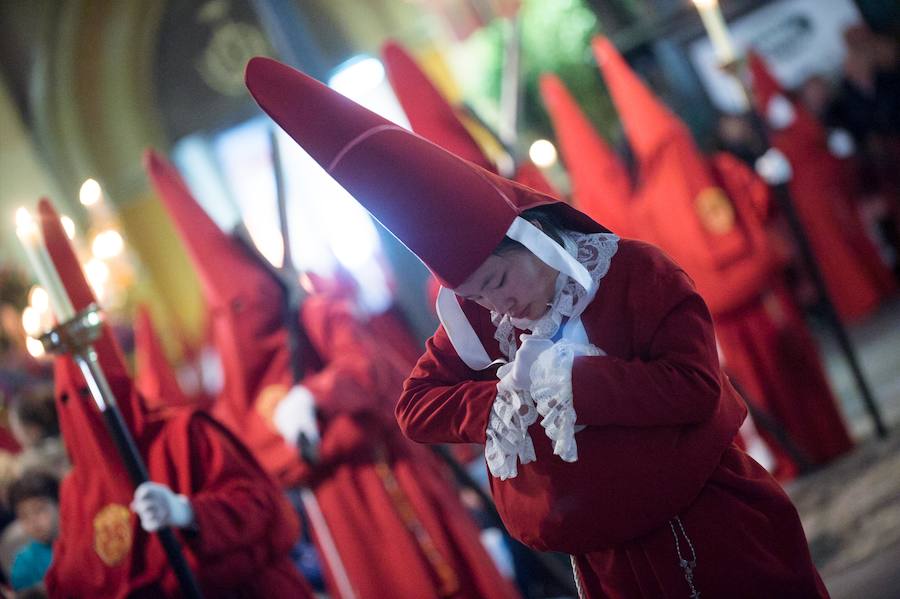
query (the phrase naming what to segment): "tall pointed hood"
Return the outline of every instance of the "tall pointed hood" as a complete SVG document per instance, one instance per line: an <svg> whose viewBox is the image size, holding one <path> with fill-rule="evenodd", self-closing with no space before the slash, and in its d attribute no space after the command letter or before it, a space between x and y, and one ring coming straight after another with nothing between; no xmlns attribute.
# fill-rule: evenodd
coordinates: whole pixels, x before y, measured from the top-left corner
<svg viewBox="0 0 900 599"><path fill-rule="evenodd" d="M596 59L623 125L627 138L639 161L649 160L655 151L671 137L690 135L683 123L654 95L633 71L607 37L597 36L591 41Z"/></svg>
<svg viewBox="0 0 900 599"><path fill-rule="evenodd" d="M783 153L791 164L792 175L789 184L794 207L808 237L836 309L844 320L852 321L870 314L882 300L892 294L897 285L867 233L855 206L852 186L846 179L841 161L830 152L824 128L807 109L782 93L781 86L758 54L750 53L750 64L754 99L768 126L771 144Z"/></svg>
<svg viewBox="0 0 900 599"><path fill-rule="evenodd" d="M574 200L579 208L609 226L618 233L630 235L631 185L628 173L618 156L595 130L559 77L551 73L541 76L540 89L543 101L551 119L572 184Z"/></svg>
<svg viewBox="0 0 900 599"><path fill-rule="evenodd" d="M461 121L454 109L406 50L396 42L390 40L382 48L382 55L390 84L408 119L413 131L458 156L488 170L494 170L494 166Z"/></svg>
<svg viewBox="0 0 900 599"><path fill-rule="evenodd" d="M749 55L749 62L753 100L759 112L763 116L767 126L771 131L776 145L785 146L784 151L795 148L802 152L801 148L808 144L826 144L826 134L824 129L810 112L799 103L790 99L763 59L758 53L751 51Z"/></svg>
<svg viewBox="0 0 900 599"><path fill-rule="evenodd" d="M481 266L506 235L520 242L547 264L571 276L586 289L595 288L589 274L581 264L519 214L530 207L545 206L556 213L567 228L589 232L601 232L606 230L582 213L552 197L517 184L463 160L432 143L372 113L311 78L272 59L257 57L248 62L245 83L260 106L367 210L425 263L446 289L457 287ZM488 368L490 359L452 293L445 290L438 297L438 314L461 358L473 369Z"/></svg>
<svg viewBox="0 0 900 599"><path fill-rule="evenodd" d="M188 406L193 404L183 392L177 381L175 373L166 357L161 343L155 330L149 310L146 305L138 305L134 323L135 365L135 385L143 397L146 410L158 410L170 407Z"/></svg>
<svg viewBox="0 0 900 599"><path fill-rule="evenodd" d="M225 393L235 401L249 405L253 400L254 390L272 363L273 356L282 349L285 336L283 316L283 293L276 281L247 249L220 230L193 197L177 170L161 156L152 151L146 151L144 159L145 167L152 183L177 229L203 285L204 296L212 317L213 336L222 360L225 374Z"/></svg>
<svg viewBox="0 0 900 599"><path fill-rule="evenodd" d="M122 476L127 484L124 468L82 374L72 358L62 356L55 359L54 369L56 402L61 431L70 457L74 465L84 468L103 468ZM49 200L43 199L39 203L38 212L41 229L48 252L76 311L80 311L96 301L56 212ZM137 439L143 431L144 419L139 398L133 388L122 353L108 325L104 324L100 338L93 343L97 358L115 396L115 400L129 429Z"/></svg>
<svg viewBox="0 0 900 599"><path fill-rule="evenodd" d="M219 308L226 306L245 291L252 291L253 295L279 296L280 291L272 276L263 269L255 257L218 227L198 203L175 167L153 150L146 150L144 156L144 166L152 184L181 237L202 283L205 298L211 307Z"/></svg>
<svg viewBox="0 0 900 599"><path fill-rule="evenodd" d="M481 147L465 126L456 111L402 46L392 41L383 45L382 54L390 83L410 122L413 131L448 151L493 173L497 172L495 164L483 151ZM539 170L530 160L524 159L517 167L513 180L544 194L555 195L556 191Z"/></svg>
<svg viewBox="0 0 900 599"><path fill-rule="evenodd" d="M754 225L752 213L744 209L746 190L727 178L729 174L713 166L697 147L689 130L640 80L606 37L597 37L593 43L598 62L638 161L639 182L634 199L640 215L634 219L638 235L661 246L691 275L709 305L716 311L744 300L746 292L720 284L727 269L730 281L750 281L744 287L757 285L770 272L771 262L765 247L766 239Z"/></svg>
<svg viewBox="0 0 900 599"><path fill-rule="evenodd" d="M246 84L259 105L333 177L377 219L423 261L446 287L457 287L481 265L503 238L522 210L541 205L551 205L572 228L589 231L605 230L584 215L553 198L521 186L464 161L434 144L372 113L315 80L272 59L257 57L249 62L246 72Z"/></svg>
<svg viewBox="0 0 900 599"><path fill-rule="evenodd" d="M283 292L271 273L241 244L223 233L193 198L175 168L159 155L149 150L145 155L145 165L151 180L188 250L195 268L200 275L209 312L213 342L220 358L224 375L224 385L219 399L213 406L214 414L236 430L264 467L283 484L296 485L302 475L303 466L297 458L296 448L286 444L276 430L262 417L257 408L264 396L283 393L292 383L291 356L288 343ZM313 349L308 346L301 349L305 365L310 368L317 364Z"/></svg>

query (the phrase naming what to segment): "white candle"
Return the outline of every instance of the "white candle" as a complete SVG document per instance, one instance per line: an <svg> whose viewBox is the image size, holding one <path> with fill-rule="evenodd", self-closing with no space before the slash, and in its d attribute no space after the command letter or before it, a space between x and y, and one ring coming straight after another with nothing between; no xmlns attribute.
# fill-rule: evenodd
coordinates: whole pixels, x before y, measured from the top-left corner
<svg viewBox="0 0 900 599"><path fill-rule="evenodd" d="M37 225L28 210L23 207L18 209L16 216L16 232L23 248L32 271L39 283L48 294L50 302L50 306L54 313L58 322L64 322L70 319L75 315L75 311L43 242L43 238Z"/></svg>
<svg viewBox="0 0 900 599"><path fill-rule="evenodd" d="M735 60L736 54L730 34L719 7L717 0L693 0L697 8L711 42L717 58L721 63L726 64Z"/></svg>

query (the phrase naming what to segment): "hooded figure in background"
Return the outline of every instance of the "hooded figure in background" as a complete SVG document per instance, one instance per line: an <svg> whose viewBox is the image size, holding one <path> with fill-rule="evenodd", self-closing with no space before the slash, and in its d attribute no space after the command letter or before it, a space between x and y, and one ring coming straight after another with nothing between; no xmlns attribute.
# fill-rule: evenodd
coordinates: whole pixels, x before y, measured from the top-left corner
<svg viewBox="0 0 900 599"><path fill-rule="evenodd" d="M81 373L70 356L57 357L55 364L55 399L63 438L73 466L60 487L60 534L54 548L53 560L45 580L50 598L135 597L180 597L179 587L158 537L149 533L167 525L174 527L204 594L218 597L313 596L287 555L299 535L299 523L289 503L247 450L230 432L205 414L187 408L164 414L149 412L129 377L120 349L105 324L101 336L93 345L126 424L149 471L150 481L134 489ZM40 221L46 246L76 311L96 302L54 208L45 200L40 203Z"/></svg>
<svg viewBox="0 0 900 599"><path fill-rule="evenodd" d="M378 598L383 597L516 597L513 588L500 576L480 542L477 529L460 504L454 489L440 478L421 447L411 446L401 435L391 413L403 379L394 363L384 358L378 344L355 317L355 309L344 291L335 297L318 293L305 297L298 316L305 341L299 349L302 373L297 381L289 347L284 293L272 273L247 250L222 232L197 203L176 170L161 157L150 151L144 160L151 179L186 246L200 278L213 328L213 341L223 361L225 385L214 409L241 436L263 465L286 488L303 486L313 494L314 502L306 504L314 540L325 567L327 588L336 597Z"/></svg>
<svg viewBox="0 0 900 599"><path fill-rule="evenodd" d="M881 303L895 292L896 286L892 273L881 259L875 246L867 234L857 210L852 183L841 160L830 151L826 131L810 112L799 103L788 98L759 55L752 53L750 59L754 100L769 130L772 144L787 158L791 172L788 184L795 210L808 238L813 254L818 262L828 291L841 318L848 323L860 320L873 313Z"/></svg>
<svg viewBox="0 0 900 599"><path fill-rule="evenodd" d="M620 222L629 235L657 244L686 269L712 312L724 366L749 393L749 398L762 410L774 416L810 461L817 464L827 462L853 447L829 387L813 341L783 279L785 258L779 255L767 229L765 217L770 200L767 185L740 161L725 152L706 158L696 146L687 127L659 101L639 79L608 40L598 37L593 44L597 60L637 160L639 172L634 188L617 156L594 130L560 81L549 74L542 82L542 92L572 178L576 204L595 218ZM798 467L768 430L761 432L776 460L772 470L781 481L795 477Z"/></svg>

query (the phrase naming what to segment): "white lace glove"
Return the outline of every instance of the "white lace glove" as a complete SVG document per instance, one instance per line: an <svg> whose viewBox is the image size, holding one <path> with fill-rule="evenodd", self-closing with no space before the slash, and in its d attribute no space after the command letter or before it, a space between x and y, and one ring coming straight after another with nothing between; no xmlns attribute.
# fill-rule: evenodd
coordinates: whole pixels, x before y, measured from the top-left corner
<svg viewBox="0 0 900 599"><path fill-rule="evenodd" d="M540 354L551 347L553 343L550 339L535 337L527 333L520 335L521 344L516 351L514 360L497 371L501 380L501 384L506 388L517 390L528 390L531 386L531 378L530 373L532 366Z"/></svg>
<svg viewBox="0 0 900 599"><path fill-rule="evenodd" d="M542 417L541 424L547 436L553 443L553 452L566 462L573 462L577 460L577 447L574 436L579 429L576 425L576 415L573 402L572 377L572 370L575 358L583 355L594 356L606 354L594 345L573 343L562 339L540 355L531 368L531 395L536 405L536 410Z"/></svg>
<svg viewBox="0 0 900 599"><path fill-rule="evenodd" d="M180 528L190 527L194 522L194 513L189 500L186 496L174 493L168 486L149 481L137 486L131 506L131 510L137 514L145 531L154 532L164 527L170 526Z"/></svg>
<svg viewBox="0 0 900 599"><path fill-rule="evenodd" d="M516 360L502 366L498 371L498 391L492 407L488 422L485 455L489 470L492 475L503 480L517 476L517 463L528 464L536 459L532 441L528 433L528 427L536 421L538 415L534 403L526 389L531 385L529 373L531 366L544 347L552 345L549 340L532 338L523 334L523 344L516 354Z"/></svg>
<svg viewBox="0 0 900 599"><path fill-rule="evenodd" d="M309 449L316 453L320 442L320 434L316 418L315 399L312 393L305 387L301 385L295 385L276 406L272 418L273 424L289 445L298 445L302 436Z"/></svg>

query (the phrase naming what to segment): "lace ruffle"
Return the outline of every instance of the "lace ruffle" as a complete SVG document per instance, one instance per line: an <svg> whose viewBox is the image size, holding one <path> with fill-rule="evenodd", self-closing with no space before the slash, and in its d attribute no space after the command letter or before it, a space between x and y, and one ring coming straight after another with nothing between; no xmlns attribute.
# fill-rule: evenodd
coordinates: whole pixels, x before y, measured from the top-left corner
<svg viewBox="0 0 900 599"><path fill-rule="evenodd" d="M536 457L528 429L537 419L538 414L534 402L527 391L511 389L506 383L507 375L512 368L512 364L506 364L497 373L502 378L498 386L498 394L494 401L488 423L485 456L491 474L502 480L515 477L517 473L517 462L524 464L535 461Z"/></svg>
<svg viewBox="0 0 900 599"><path fill-rule="evenodd" d="M591 344L578 344L562 339L540 355L531 368L531 397L535 403L537 412L542 416L541 425L553 445L553 453L568 463L578 459L575 437L577 431L571 375L574 359L579 356L589 356L606 355L603 351Z"/></svg>
<svg viewBox="0 0 900 599"><path fill-rule="evenodd" d="M516 345L516 328L528 330L535 336L550 338L555 335L564 318L572 318L581 314L593 297L592 290L586 290L568 276L566 281L558 290L547 312L539 320L531 322L514 321L509 317L496 312L491 312L492 322L496 328L494 336L507 359L511 361L515 359ZM595 289L608 271L613 257L618 249L618 237L609 233L593 234L586 234L565 230L562 234L566 250L582 264L586 267L591 276Z"/></svg>
<svg viewBox="0 0 900 599"><path fill-rule="evenodd" d="M554 445L554 453L566 461L577 461L577 448L573 435L580 429L575 424L571 379L572 364L576 355L601 355L602 351L594 346L560 341L542 354L531 370L532 390L512 390L506 379L516 355L516 328L528 330L536 337L551 338L556 334L564 318L575 318L581 314L593 298L600 281L607 274L612 258L618 249L618 237L612 234L586 234L566 230L562 235L566 250L588 269L594 284L588 291L567 276L560 286L546 314L534 322L514 321L507 316L492 311L492 322L496 326L495 337L503 354L511 361L498 370L498 390L488 422L485 456L491 475L504 480L517 476L517 463L528 464L536 459L533 444L527 429L542 415L541 424Z"/></svg>

